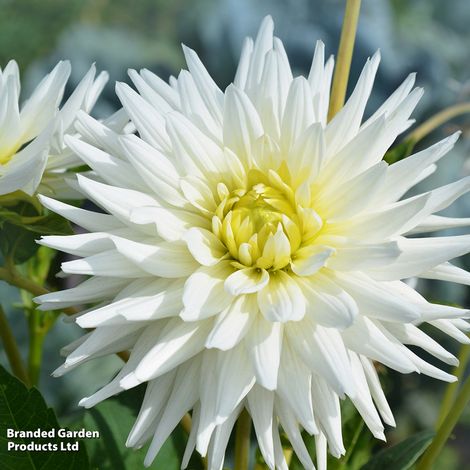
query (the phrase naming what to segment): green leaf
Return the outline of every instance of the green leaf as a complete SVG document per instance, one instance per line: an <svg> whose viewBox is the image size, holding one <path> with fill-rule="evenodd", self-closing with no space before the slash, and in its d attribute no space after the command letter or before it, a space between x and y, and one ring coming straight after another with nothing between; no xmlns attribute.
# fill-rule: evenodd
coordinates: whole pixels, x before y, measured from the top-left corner
<svg viewBox="0 0 470 470"><path fill-rule="evenodd" d="M44 431L56 430L55 435L60 427L52 409L48 408L39 391L35 388L27 389L25 385L7 372L4 368L0 366L0 456L1 468L7 470L24 470L37 469L86 470L90 469L87 453L83 442L79 441L79 451L20 451L8 450L8 442L19 444L28 444L33 441L37 444L46 444L57 445L59 450L61 443L72 443L76 441L57 437L35 438L7 438L7 429L12 429L16 431L33 431L39 428Z"/></svg>
<svg viewBox="0 0 470 470"><path fill-rule="evenodd" d="M4 225L0 225L0 250L5 258L9 257L13 260L14 264L22 264L36 254L39 247L35 240L38 238L37 235L23 228L7 223L2 224Z"/></svg>
<svg viewBox="0 0 470 470"><path fill-rule="evenodd" d="M392 164L397 162L409 156L413 151L416 142L410 140L406 140L397 145L388 151L385 155L384 159L388 164Z"/></svg>
<svg viewBox="0 0 470 470"><path fill-rule="evenodd" d="M23 228L34 233L38 233L44 235L55 234L53 235L67 234L71 234L72 230L68 221L62 217L54 213L39 215L25 215L21 212L19 212L24 206L24 202L15 208L17 210L11 210L4 208L0 208L0 225L7 223Z"/></svg>
<svg viewBox="0 0 470 470"><path fill-rule="evenodd" d="M431 443L435 434L433 431L424 431L410 437L395 445L385 449L376 454L368 463L361 468L361 470L409 470Z"/></svg>
<svg viewBox="0 0 470 470"><path fill-rule="evenodd" d="M101 439L85 440L92 468L99 468L99 470L132 470L144 467L143 463L149 445L137 450L124 446L128 435L134 423L143 398L143 390L139 388L109 399L86 411L81 421L73 427L78 428L84 428L88 430L96 430L100 432ZM187 436L181 428L178 426L163 446L155 460L149 468L153 470L179 470L184 452ZM189 469L194 470L203 469L202 462L198 456L194 455L189 465Z"/></svg>
<svg viewBox="0 0 470 470"><path fill-rule="evenodd" d="M59 215L52 213L40 213L33 202L22 201L14 205L0 206L0 249L4 256L12 258L15 264L21 264L34 256L39 247L35 241L39 235L47 235L51 234L58 235L69 234L73 233L72 229L68 221Z"/></svg>

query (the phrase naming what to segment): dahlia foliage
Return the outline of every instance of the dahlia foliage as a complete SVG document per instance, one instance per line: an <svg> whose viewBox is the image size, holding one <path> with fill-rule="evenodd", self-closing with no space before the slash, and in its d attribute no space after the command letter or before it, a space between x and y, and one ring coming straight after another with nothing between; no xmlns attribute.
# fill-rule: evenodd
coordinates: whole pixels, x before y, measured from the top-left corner
<svg viewBox="0 0 470 470"><path fill-rule="evenodd" d="M430 237L429 232L470 225L470 220L435 216L470 189L470 177L418 195L408 191L436 170L436 163L452 149L458 133L390 166L382 159L394 140L414 123L410 117L422 94L412 74L367 120L363 116L380 60L379 53L368 59L348 101L329 123L327 117L334 60L324 58L324 44L318 41L308 77L294 77L282 42L273 35L273 21L266 17L255 40L245 39L234 82L223 91L216 85L194 51L184 46L187 68L168 84L146 69L128 73L136 89L119 82L115 89L131 125L116 127L88 116L88 105L76 114L75 130L62 139L67 152L93 170L78 176L72 187L105 212L87 210L41 195L42 205L84 229L75 235L41 237L40 244L75 256L61 265L61 277L77 274L90 277L76 287L36 297L44 311L79 306L86 309L76 315L75 322L89 332L63 350L67 360L54 374L59 376L92 359L130 349L130 358L108 384L79 403L88 408L108 398L145 382L147 389L139 414L127 440L127 446L139 448L151 440L145 463L149 465L185 414L192 412L192 425L183 462L185 468L194 450L207 457L209 470L221 470L232 428L244 408L251 416L260 450L269 468L287 469L279 432L284 432L305 469L315 468L300 432L315 436L317 469L325 469L327 450L336 458L345 454L342 436L341 401L348 396L374 436L384 440L384 424L396 424L377 375L376 362L402 373L421 373L450 383L456 378L422 359L410 346L418 347L447 364L456 365L458 360L419 327L426 323L462 342L468 342L468 310L429 302L405 281L414 277L470 284L470 274L448 262L470 251L470 235ZM33 97L20 112L15 142L2 143L2 162L14 155L5 167L26 164L20 157L51 131L29 127ZM39 89L56 91L47 97L52 115L65 81L66 65L59 65ZM17 75L3 72L2 89L17 107ZM99 87L89 74L81 90L91 104L90 91ZM45 168L63 167L70 157L53 157ZM71 120L64 108L57 115L65 114L59 135L70 128ZM39 134L38 138L18 153L19 146ZM37 154L44 168L46 150ZM28 188L37 187L38 174Z"/></svg>

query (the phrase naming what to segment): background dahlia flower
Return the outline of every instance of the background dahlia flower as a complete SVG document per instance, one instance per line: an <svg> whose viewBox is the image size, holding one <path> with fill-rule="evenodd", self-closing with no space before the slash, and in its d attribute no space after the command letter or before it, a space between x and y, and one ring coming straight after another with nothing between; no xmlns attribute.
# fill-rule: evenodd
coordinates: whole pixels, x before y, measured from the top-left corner
<svg viewBox="0 0 470 470"><path fill-rule="evenodd" d="M64 145L64 135L71 132L75 133L73 125L77 112L81 109L90 112L108 79L108 74L103 72L95 79L96 69L93 65L66 102L59 108L71 69L69 61L61 61L40 83L20 108L19 104L20 86L19 68L16 62L12 59L0 74L0 196L19 190L31 195L35 192L42 180L41 193L60 194L66 185L63 182L63 174L66 169L82 164L80 160ZM69 188L65 193L71 193Z"/></svg>
<svg viewBox="0 0 470 470"><path fill-rule="evenodd" d="M329 123L327 117L333 58L324 61L324 45L318 41L308 77L293 77L282 42L273 35L273 22L269 16L263 22L255 42L246 38L234 82L223 92L215 84L193 50L184 48L188 68L167 84L147 70L129 72L138 93L123 83L117 84L117 94L139 134L122 136L81 112L77 118L89 144L70 136L65 142L105 183L78 175L79 190L107 213L90 212L42 196L43 204L88 231L80 235L43 237L39 243L79 257L61 264L63 273L91 276L78 287L38 297L44 310L99 303L75 317L81 327L95 329L64 349L68 359L54 374L60 375L89 360L130 348L130 357L113 381L80 402L87 408L120 392L147 382L146 396L126 445L139 448L152 439L145 463L149 465L182 417L192 409L192 426L182 467L195 449L208 457L208 469L221 470L228 440L236 419L245 407L251 415L262 455L270 468L287 469L278 431L283 428L304 468L315 468L300 434L302 429L315 436L318 469L325 469L327 448L337 458L346 452L342 442L340 400L348 396L375 437L385 440L383 423L395 425L374 365L374 360L402 373L421 373L449 382L455 378L424 360L407 346L417 346L446 363L456 365L457 359L418 327L425 322L465 343L468 310L430 303L403 280L412 276L470 284L470 275L447 261L470 251L470 236L424 237L420 234L469 224L469 220L434 216L470 189L469 177L415 197L406 193L435 170L437 161L453 147L457 134L390 166L381 159L396 137L412 124L410 116L422 94L411 74L369 119L362 119L380 59L378 53L368 60L348 101Z"/></svg>

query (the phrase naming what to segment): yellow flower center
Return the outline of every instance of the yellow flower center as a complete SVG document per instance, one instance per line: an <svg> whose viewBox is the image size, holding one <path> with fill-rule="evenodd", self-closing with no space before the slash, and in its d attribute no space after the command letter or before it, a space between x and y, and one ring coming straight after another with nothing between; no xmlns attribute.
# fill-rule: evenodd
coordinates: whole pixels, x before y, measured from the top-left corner
<svg viewBox="0 0 470 470"><path fill-rule="evenodd" d="M267 224L275 230L279 222L282 222L282 214L292 213L293 211L281 192L262 183L259 183L234 203L232 210L235 217L239 217L242 219L248 218L255 232L260 232Z"/></svg>
<svg viewBox="0 0 470 470"><path fill-rule="evenodd" d="M322 222L315 212L296 203L294 192L289 185L285 184L276 172L272 171L266 176L253 169L249 175L247 187L230 191L225 184L219 183L217 188L219 203L212 221L213 233L224 243L233 259L233 266L240 268L253 266L274 271L288 267L296 252L302 245L309 244L322 226Z"/></svg>

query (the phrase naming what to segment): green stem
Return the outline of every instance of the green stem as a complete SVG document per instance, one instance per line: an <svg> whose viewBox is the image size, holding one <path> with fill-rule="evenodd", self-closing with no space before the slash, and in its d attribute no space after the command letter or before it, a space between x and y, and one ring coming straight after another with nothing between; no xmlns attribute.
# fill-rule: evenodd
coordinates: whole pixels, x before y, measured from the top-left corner
<svg viewBox="0 0 470 470"><path fill-rule="evenodd" d="M411 132L404 138L404 142L412 142L415 144L431 132L446 122L456 117L470 112L470 102L466 102L464 103L460 103L449 107L437 113L419 126Z"/></svg>
<svg viewBox="0 0 470 470"><path fill-rule="evenodd" d="M342 470L347 468L347 464L351 457L357 444L361 434L364 427L364 422L361 418L361 420L355 432L346 454L343 459L339 462L338 470Z"/></svg>
<svg viewBox="0 0 470 470"><path fill-rule="evenodd" d="M251 419L247 411L244 408L238 419L236 429L235 452L235 461L234 470L248 470L249 466L250 435L251 429Z"/></svg>
<svg viewBox="0 0 470 470"><path fill-rule="evenodd" d="M28 367L29 376L32 385L38 385L40 376L40 371L42 359L44 339L48 329L43 326L41 320L41 314L44 313L34 309L30 314L29 321L29 329L30 339L29 344Z"/></svg>
<svg viewBox="0 0 470 470"><path fill-rule="evenodd" d="M344 104L349 76L350 69L358 22L361 0L346 0L346 5L339 46L332 87L328 116L328 120L331 120Z"/></svg>
<svg viewBox="0 0 470 470"><path fill-rule="evenodd" d="M37 296L49 293L49 291L43 287L24 277L20 275L15 271L8 269L4 267L0 267L0 279L12 285L29 292L35 296Z"/></svg>
<svg viewBox="0 0 470 470"><path fill-rule="evenodd" d="M28 386L31 384L17 344L3 308L0 305L0 337L3 343L7 357L14 375Z"/></svg>
<svg viewBox="0 0 470 470"><path fill-rule="evenodd" d="M449 437L453 429L457 423L465 407L470 400L470 378L467 378L447 416L439 428L433 441L424 454L416 468L416 470L431 470L437 458Z"/></svg>
<svg viewBox="0 0 470 470"><path fill-rule="evenodd" d="M458 388L460 384L470 357L470 345L462 345L459 355L459 365L455 368L453 373L459 380L448 384L444 395L436 424L437 429L441 426L444 420L448 414L451 408L455 398Z"/></svg>

